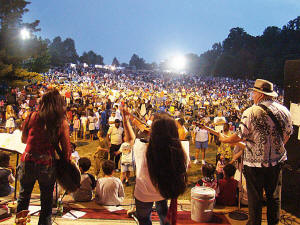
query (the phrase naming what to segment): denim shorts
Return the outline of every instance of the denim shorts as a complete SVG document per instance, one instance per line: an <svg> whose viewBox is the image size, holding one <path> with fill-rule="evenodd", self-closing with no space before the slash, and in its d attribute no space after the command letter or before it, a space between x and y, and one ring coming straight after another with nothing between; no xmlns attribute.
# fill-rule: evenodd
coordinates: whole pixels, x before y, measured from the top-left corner
<svg viewBox="0 0 300 225"><path fill-rule="evenodd" d="M197 149L202 149L200 148L204 149L207 149L208 147L208 141L202 142L197 141L196 140L195 145Z"/></svg>
<svg viewBox="0 0 300 225"><path fill-rule="evenodd" d="M133 167L132 163L121 163L121 172L124 172L133 171Z"/></svg>

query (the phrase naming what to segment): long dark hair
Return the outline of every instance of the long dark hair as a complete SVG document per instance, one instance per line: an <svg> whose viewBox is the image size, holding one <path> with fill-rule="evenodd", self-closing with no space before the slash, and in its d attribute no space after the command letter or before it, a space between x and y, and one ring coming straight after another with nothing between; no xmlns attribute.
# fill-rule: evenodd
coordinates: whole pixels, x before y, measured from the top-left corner
<svg viewBox="0 0 300 225"><path fill-rule="evenodd" d="M185 191L187 182L187 175L186 171L187 167L186 162L186 156L182 148L178 133L177 127L174 119L170 117L166 112L161 114L156 114L151 127L151 131L149 143L146 154L148 169L151 180L153 184L159 191L161 195L165 198L176 198Z"/></svg>
<svg viewBox="0 0 300 225"><path fill-rule="evenodd" d="M63 98L60 94L57 89L52 89L45 93L42 97L40 104L39 117L41 124L45 129L47 133L51 143L56 143L58 140L58 132L60 128L65 117L65 114L66 110Z"/></svg>

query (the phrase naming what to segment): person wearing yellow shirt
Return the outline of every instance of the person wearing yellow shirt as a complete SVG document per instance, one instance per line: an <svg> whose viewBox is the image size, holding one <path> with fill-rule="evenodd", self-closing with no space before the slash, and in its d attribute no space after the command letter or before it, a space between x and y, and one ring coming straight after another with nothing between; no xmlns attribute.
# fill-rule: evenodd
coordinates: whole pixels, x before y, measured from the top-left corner
<svg viewBox="0 0 300 225"><path fill-rule="evenodd" d="M185 140L188 132L187 131L185 127L184 126L184 122L185 122L183 118L180 118L176 120L176 123L178 128L179 140Z"/></svg>

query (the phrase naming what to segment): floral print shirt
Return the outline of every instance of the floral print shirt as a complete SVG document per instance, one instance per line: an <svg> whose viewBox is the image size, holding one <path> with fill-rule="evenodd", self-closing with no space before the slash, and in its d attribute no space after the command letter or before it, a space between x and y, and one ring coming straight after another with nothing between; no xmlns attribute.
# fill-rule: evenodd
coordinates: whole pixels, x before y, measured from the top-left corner
<svg viewBox="0 0 300 225"><path fill-rule="evenodd" d="M293 131L292 121L290 113L288 109L282 105L272 100L266 100L259 103L268 107L277 119L279 122L283 132L283 138L282 138L273 121L268 115L261 107L257 105L253 105L253 106L244 111L239 128L237 133L239 137L245 140L246 144L246 148L244 154L244 165L252 167L273 166L287 159L287 155L285 147L283 142L284 138L291 135Z"/></svg>

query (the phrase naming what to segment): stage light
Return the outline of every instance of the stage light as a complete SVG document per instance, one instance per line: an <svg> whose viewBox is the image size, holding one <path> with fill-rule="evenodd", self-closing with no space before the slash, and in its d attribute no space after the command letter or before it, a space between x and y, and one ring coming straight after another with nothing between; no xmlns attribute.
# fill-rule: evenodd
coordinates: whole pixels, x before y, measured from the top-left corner
<svg viewBox="0 0 300 225"><path fill-rule="evenodd" d="M20 31L20 35L23 40L29 39L30 37L30 33L28 29L24 28Z"/></svg>
<svg viewBox="0 0 300 225"><path fill-rule="evenodd" d="M170 63L170 67L176 70L181 70L185 68L186 62L186 58L182 55L177 55L172 58L171 59Z"/></svg>

